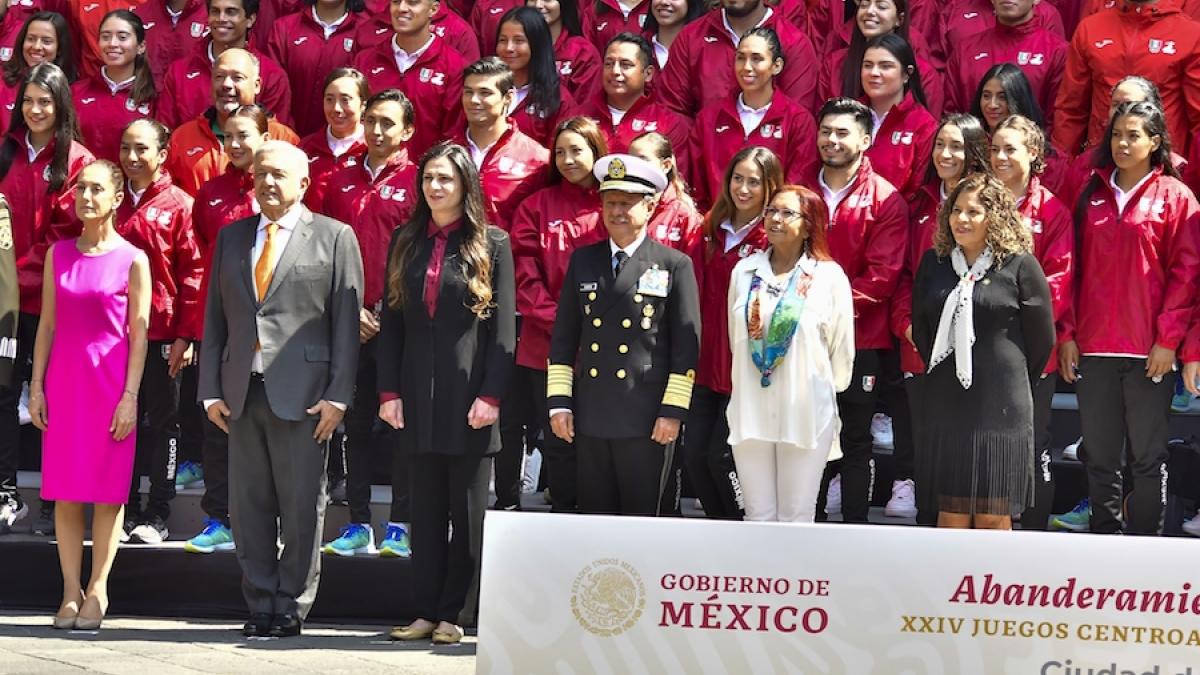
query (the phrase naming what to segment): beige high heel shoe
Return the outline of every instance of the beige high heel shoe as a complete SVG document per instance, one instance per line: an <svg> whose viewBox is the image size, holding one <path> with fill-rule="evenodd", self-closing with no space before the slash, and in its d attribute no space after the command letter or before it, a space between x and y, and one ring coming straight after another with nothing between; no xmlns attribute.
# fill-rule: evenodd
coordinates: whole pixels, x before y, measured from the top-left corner
<svg viewBox="0 0 1200 675"><path fill-rule="evenodd" d="M62 604L58 612L53 618L52 624L53 628L60 630L70 630L75 628L78 616L78 612L80 607L84 601L84 597L81 592L79 599L74 601L67 601ZM69 614L63 614L64 610L68 610ZM76 605L72 608L72 604Z"/></svg>
<svg viewBox="0 0 1200 675"><path fill-rule="evenodd" d="M80 611L75 620L74 628L77 630L97 630L101 627L107 607L105 606L100 606L100 601L96 600L95 604L99 606L100 612L98 617L84 617L83 610L96 598L90 595L84 602L83 606L80 607Z"/></svg>

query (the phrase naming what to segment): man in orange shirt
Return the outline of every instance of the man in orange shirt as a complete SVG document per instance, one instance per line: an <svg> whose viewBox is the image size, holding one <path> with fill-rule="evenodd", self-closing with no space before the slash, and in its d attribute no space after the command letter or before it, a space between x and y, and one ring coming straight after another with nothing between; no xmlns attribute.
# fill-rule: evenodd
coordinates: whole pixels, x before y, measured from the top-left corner
<svg viewBox="0 0 1200 675"><path fill-rule="evenodd" d="M261 81L258 59L250 52L237 48L224 51L216 60L213 67L212 82L214 104L202 114L178 127L171 137L166 167L177 185L194 198L203 183L223 172L228 161L222 149L223 127L228 115L241 106L254 104L261 89ZM298 145L299 139L294 131L272 118L269 124L269 137Z"/></svg>

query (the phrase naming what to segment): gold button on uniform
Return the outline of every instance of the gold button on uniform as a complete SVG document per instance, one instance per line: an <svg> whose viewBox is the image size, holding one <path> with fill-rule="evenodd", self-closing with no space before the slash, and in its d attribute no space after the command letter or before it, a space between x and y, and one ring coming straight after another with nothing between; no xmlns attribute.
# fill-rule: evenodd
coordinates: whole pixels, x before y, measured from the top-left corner
<svg viewBox="0 0 1200 675"><path fill-rule="evenodd" d="M600 348L599 344L597 343L592 343L591 346L591 351L594 352L598 352Z"/></svg>
<svg viewBox="0 0 1200 675"><path fill-rule="evenodd" d="M630 328L632 325L632 321L628 318L627 318L622 321L622 326L625 328ZM599 319L596 320L599 321Z"/></svg>
<svg viewBox="0 0 1200 675"><path fill-rule="evenodd" d="M593 378L597 377L598 375L598 370L595 368L591 368L589 371L589 375Z"/></svg>
<svg viewBox="0 0 1200 675"><path fill-rule="evenodd" d="M601 319L597 317L593 319L593 326L599 328L602 324L602 323Z"/></svg>
<svg viewBox="0 0 1200 675"><path fill-rule="evenodd" d="M641 303L643 300L643 296L640 294L635 294L633 297L634 302L637 303Z"/></svg>
<svg viewBox="0 0 1200 675"><path fill-rule="evenodd" d="M619 369L616 371L616 375L618 379L625 379L626 375L626 371L623 369Z"/></svg>
<svg viewBox="0 0 1200 675"><path fill-rule="evenodd" d="M590 292L588 295L588 300L591 301L595 301L598 295L594 292Z"/></svg>
<svg viewBox="0 0 1200 675"><path fill-rule="evenodd" d="M619 353L624 354L628 352L629 350L628 346L624 344L620 344L618 348Z"/></svg>

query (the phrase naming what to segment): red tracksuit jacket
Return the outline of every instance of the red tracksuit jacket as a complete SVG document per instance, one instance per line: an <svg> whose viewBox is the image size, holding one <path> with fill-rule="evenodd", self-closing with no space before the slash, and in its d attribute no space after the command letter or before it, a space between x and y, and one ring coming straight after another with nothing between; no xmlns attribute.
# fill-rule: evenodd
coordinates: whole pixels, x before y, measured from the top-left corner
<svg viewBox="0 0 1200 675"><path fill-rule="evenodd" d="M579 106L570 93L565 82L560 81L560 106L552 116L537 112L533 106L524 103L511 113L510 119L516 121L522 132L547 149L553 144L555 130L560 123L580 113Z"/></svg>
<svg viewBox="0 0 1200 675"><path fill-rule="evenodd" d="M580 0L578 4L584 35L588 36L598 51L604 49L611 38L623 32L628 32L638 35L643 35L647 15L650 10L651 0L641 0L627 15L617 0Z"/></svg>
<svg viewBox="0 0 1200 675"><path fill-rule="evenodd" d="M936 119L940 116L946 105L945 85L943 76L928 57L928 53L917 49L914 44L914 49L921 78L922 87L926 98L927 108ZM819 83L819 90L823 99L834 98L842 95L842 68L848 52L848 48L841 48L828 55L822 62Z"/></svg>
<svg viewBox="0 0 1200 675"><path fill-rule="evenodd" d="M435 37L429 48L406 73L401 73L394 57L393 42L384 42L373 49L359 53L354 66L366 75L371 92L392 88L402 90L414 105L415 131L407 146L411 157L419 157L430 147L440 141L458 134L465 125L461 99L462 93L462 71L468 65L463 58L446 43Z"/></svg>
<svg viewBox="0 0 1200 675"><path fill-rule="evenodd" d="M952 0L943 13L940 33L943 37L944 52L948 57L961 49L968 48L973 42L975 35L996 25L994 9L990 0ZM1038 2L1034 8L1034 15L1029 23L1050 31L1061 37L1066 38L1062 20L1056 8L1048 2Z"/></svg>
<svg viewBox="0 0 1200 675"><path fill-rule="evenodd" d="M1039 177L1033 176L1024 198L1018 209L1023 220L1032 233L1035 257L1041 265L1049 286L1057 337L1060 343L1064 338L1066 324L1065 320L1073 299L1075 242L1074 237L1074 227L1069 206L1041 185ZM1052 374L1057 368L1057 348L1055 348L1043 372Z"/></svg>
<svg viewBox="0 0 1200 675"><path fill-rule="evenodd" d="M643 133L658 132L667 137L671 142L681 169L686 175L691 171L685 158L688 149L690 121L647 95L640 97L625 113L619 125L613 126L606 96L602 92L590 100L590 105L580 112L596 120L606 139L610 153L625 153L632 141Z"/></svg>
<svg viewBox="0 0 1200 675"><path fill-rule="evenodd" d="M133 10L143 21L146 37L146 54L155 82L161 86L172 63L193 53L209 34L206 3L202 0L188 0L178 20L173 21L166 9L167 0L150 0Z"/></svg>
<svg viewBox="0 0 1200 675"><path fill-rule="evenodd" d="M608 235L601 218L599 194L595 189L581 187L564 181L536 192L521 204L513 217L510 237L512 242L517 290L516 309L523 318L515 363L536 370L546 371L550 341L559 298L572 252L578 248L602 241Z"/></svg>
<svg viewBox="0 0 1200 675"><path fill-rule="evenodd" d="M339 157L334 157L329 147L327 136L327 130L324 128L302 139L299 147L308 155L310 184L304 195L304 203L313 212L324 213L325 199L330 181L335 173L343 168L357 166L360 156L366 152L366 146L361 140L355 143Z"/></svg>
<svg viewBox="0 0 1200 675"><path fill-rule="evenodd" d="M204 262L193 233L193 199L174 185L166 174L146 188L139 203L134 207L132 194L127 189L125 198L118 210L117 231L126 239L145 253L149 262L152 290L147 338L152 341L166 341L181 338L196 339L195 326L199 322L200 290L204 269Z"/></svg>
<svg viewBox="0 0 1200 675"><path fill-rule="evenodd" d="M561 80L570 92L575 101L580 102L589 101L602 91L602 56L591 42L582 37L570 35L564 30L554 44L554 51L556 63Z"/></svg>
<svg viewBox="0 0 1200 675"><path fill-rule="evenodd" d="M663 192L647 226L647 234L650 238L663 245L686 253L690 252L702 235L703 219L693 205L681 198L673 185L668 185L667 189Z"/></svg>
<svg viewBox="0 0 1200 675"><path fill-rule="evenodd" d="M485 56L495 55L496 44L500 20L506 12L514 8L524 6L524 2L520 0L476 0L469 15L468 22L478 40L480 55ZM580 7L581 21L583 16L583 11Z"/></svg>
<svg viewBox="0 0 1200 675"><path fill-rule="evenodd" d="M1148 355L1155 344L1173 350L1181 345L1192 321L1200 263L1197 241L1200 212L1195 198L1182 182L1155 170L1151 178L1133 193L1123 213L1118 213L1115 197L1109 182L1113 169L1094 171L1099 183L1085 203L1078 245L1078 272L1073 312L1068 312L1063 329L1063 340L1075 339L1081 354L1103 354L1139 357Z"/></svg>
<svg viewBox="0 0 1200 675"><path fill-rule="evenodd" d="M1120 5L1120 0L1083 0L1076 23L1086 17L1104 10L1111 9ZM1200 0L1183 0L1182 11L1194 19L1200 20ZM1064 15L1064 24L1067 18Z"/></svg>
<svg viewBox="0 0 1200 675"><path fill-rule="evenodd" d="M511 230L511 220L521 202L545 186L550 155L546 148L520 131L519 126L510 118L508 122L509 128L487 152L479 169L480 181L485 204L485 212L489 223L506 231ZM455 142L468 148L465 129L456 134Z"/></svg>
<svg viewBox="0 0 1200 675"><path fill-rule="evenodd" d="M99 30L102 19L108 12L119 9L134 10L147 0L63 0L62 9L70 27L78 68L79 77L97 76L103 63L99 50Z"/></svg>
<svg viewBox="0 0 1200 675"><path fill-rule="evenodd" d="M1170 134L1176 150L1186 155L1190 132L1200 126L1200 24L1181 12L1180 0L1160 0L1155 5L1143 6L1130 2L1085 18L1080 24L1070 44L1064 73L1056 102L1056 116L1052 137L1055 145L1074 155L1099 143L1107 124L1111 89L1125 75L1137 73L1156 83L1161 94Z"/></svg>
<svg viewBox="0 0 1200 675"><path fill-rule="evenodd" d="M12 245L17 267L21 311L40 315L44 260L48 249L58 241L79 236L82 228L74 209L74 182L80 170L95 159L82 144L72 142L68 155L68 178L59 191L52 194L48 192L49 165L54 154L55 142L46 145L33 161L29 161L24 138L18 138L11 133L6 137L17 140L18 146L8 171L0 181L0 194L5 195L10 205L12 218Z"/></svg>
<svg viewBox="0 0 1200 675"><path fill-rule="evenodd" d="M364 265L363 307L377 309L384 296L386 261L389 243L394 230L406 223L416 202L417 168L410 160L406 150L401 149L389 161L373 181L367 170L365 152L358 156L356 165L344 167L331 177L322 212L335 219L350 224L358 239Z"/></svg>
<svg viewBox="0 0 1200 675"><path fill-rule="evenodd" d="M767 248L768 244L761 219L750 225L751 230L740 243L727 252L723 250L728 233L718 224L714 224L715 234L700 237L691 252L699 284L701 317L700 350L695 383L727 396L732 390L731 376L732 358L728 329L729 309L729 290L732 272L737 263L749 255Z"/></svg>
<svg viewBox="0 0 1200 675"><path fill-rule="evenodd" d="M911 326L912 306L912 295L915 273L925 252L931 248L934 234L937 228L938 212L941 206L941 182L936 180L931 184L924 185L909 205L909 239L903 267L889 310L891 331L898 338L901 372L923 374L927 368L920 354L907 338L906 333Z"/></svg>
<svg viewBox="0 0 1200 675"><path fill-rule="evenodd" d="M252 176L229 164L226 171L203 184L196 195L193 207L193 235L200 253L203 272L196 322L191 328L191 333L198 339L203 340L203 319L212 254L219 231L226 226L239 220L257 215L260 211L255 198Z"/></svg>
<svg viewBox="0 0 1200 675"><path fill-rule="evenodd" d="M145 117L155 117L155 101L151 101L140 104L135 103L131 97L132 86L125 87L114 93L101 76L80 79L72 85L72 93L84 145L91 150L98 159L105 159L119 164L119 156L121 136L126 124Z"/></svg>
<svg viewBox="0 0 1200 675"><path fill-rule="evenodd" d="M356 55L356 34L360 23L366 19L357 13L349 13L327 40L323 30L313 17L314 8L306 7L298 12L280 18L271 31L266 46L266 53L287 72L292 105L289 112L294 123L293 128L303 137L325 127L323 108L324 82L329 73L336 68L351 65Z"/></svg>
<svg viewBox="0 0 1200 675"><path fill-rule="evenodd" d="M725 171L732 158L744 147L756 145L772 150L782 161L787 182L799 183L815 173L818 162L816 146L816 127L810 112L776 90L769 108L761 123L746 135L736 107L739 94L730 94L723 100L709 105L701 111L692 128L688 155L693 165L689 175L699 203L705 208L709 207L721 190Z"/></svg>
<svg viewBox="0 0 1200 675"><path fill-rule="evenodd" d="M1067 43L1062 37L1038 25L1036 19L1015 27L998 24L973 36L952 55L947 63L948 101L947 111L970 112L976 92L986 71L994 65L1005 62L1017 65L1027 77L1038 104L1048 125L1052 121L1055 102L1066 61Z"/></svg>
<svg viewBox="0 0 1200 675"><path fill-rule="evenodd" d="M655 97L689 119L708 104L726 99L738 90L734 70L736 50L733 39L725 28L724 10L710 12L685 27L671 46L671 58L654 85ZM789 96L792 100L811 111L819 108L817 89L816 55L806 34L774 12L761 24L776 30L783 45L785 60L783 71L775 79L775 89Z"/></svg>
<svg viewBox="0 0 1200 675"><path fill-rule="evenodd" d="M158 118L169 127L175 128L201 114L213 105L212 62L209 57L210 40L205 39L191 55L177 61L169 67L167 74L162 82L156 82L159 90ZM287 75L272 58L252 46L246 47L259 59L262 87L256 101L265 107L284 124L291 126L291 93Z"/></svg>
<svg viewBox="0 0 1200 675"><path fill-rule="evenodd" d="M891 184L874 172L870 159L864 157L849 190L830 218L828 240L832 257L844 270L851 283L855 313L855 349L889 349L892 345L889 323L889 302L898 284L908 245L909 230L908 211L904 198ZM819 196L821 190L815 174L810 186Z"/></svg>
<svg viewBox="0 0 1200 675"><path fill-rule="evenodd" d="M876 132L875 137L866 153L877 173L900 190L907 201L915 198L924 182L930 160L937 122L931 114L909 94L890 110Z"/></svg>

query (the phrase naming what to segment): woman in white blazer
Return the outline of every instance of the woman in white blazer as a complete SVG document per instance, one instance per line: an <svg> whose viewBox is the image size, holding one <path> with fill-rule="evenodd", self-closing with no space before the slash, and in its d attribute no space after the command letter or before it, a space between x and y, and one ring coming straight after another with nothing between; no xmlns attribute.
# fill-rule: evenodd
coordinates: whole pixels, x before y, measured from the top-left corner
<svg viewBox="0 0 1200 675"><path fill-rule="evenodd" d="M733 451L745 502L746 521L813 522L819 484L827 461L842 456L837 442L840 426L835 395L849 386L854 362L853 311L850 284L842 269L831 258L825 236L826 207L821 197L805 187L790 185L779 189L763 212L769 248L745 258L733 269L728 303L732 369L732 392L727 414Z"/></svg>

